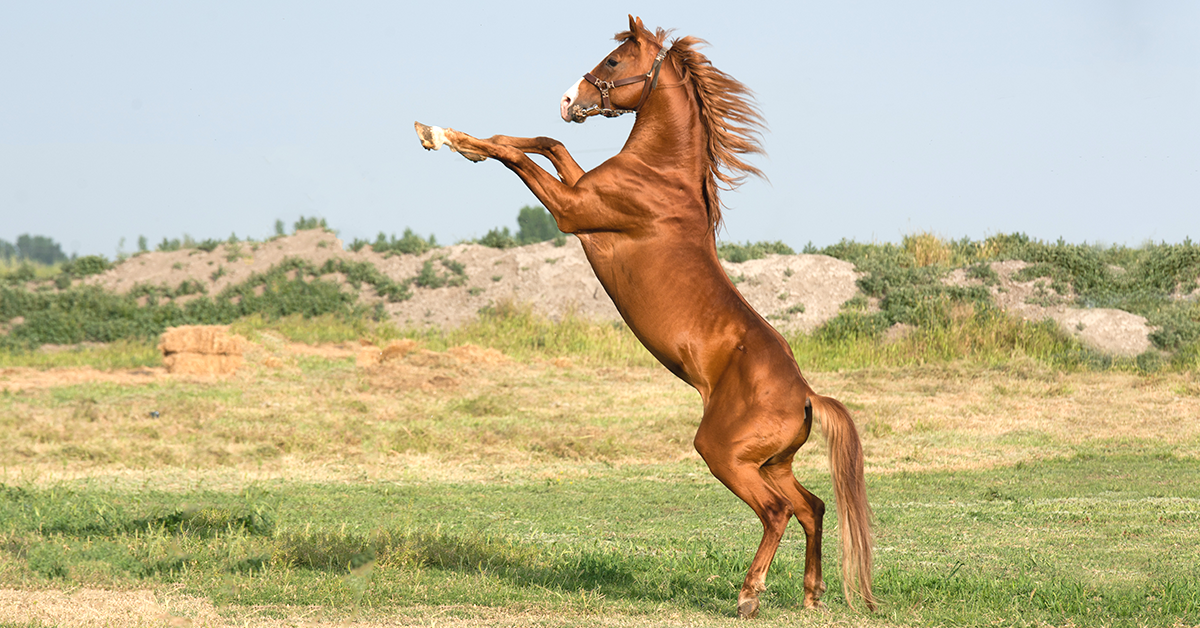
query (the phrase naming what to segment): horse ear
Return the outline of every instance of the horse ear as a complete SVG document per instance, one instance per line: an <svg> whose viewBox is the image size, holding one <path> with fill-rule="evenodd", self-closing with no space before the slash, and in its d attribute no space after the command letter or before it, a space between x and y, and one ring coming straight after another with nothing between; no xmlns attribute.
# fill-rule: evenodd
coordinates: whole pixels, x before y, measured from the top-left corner
<svg viewBox="0 0 1200 628"><path fill-rule="evenodd" d="M644 28L643 22L639 17L635 18L633 15L629 14L629 31L635 35L639 35Z"/></svg>

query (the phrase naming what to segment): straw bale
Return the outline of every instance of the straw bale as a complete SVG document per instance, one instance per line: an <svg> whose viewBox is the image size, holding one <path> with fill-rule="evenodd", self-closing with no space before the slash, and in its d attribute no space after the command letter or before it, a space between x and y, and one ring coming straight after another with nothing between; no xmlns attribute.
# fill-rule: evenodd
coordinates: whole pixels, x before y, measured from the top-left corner
<svg viewBox="0 0 1200 628"><path fill-rule="evenodd" d="M191 325L169 328L163 332L159 348L166 355L177 353L192 353L208 355L240 355L244 353L247 342L240 336L228 334L228 326L212 326Z"/></svg>
<svg viewBox="0 0 1200 628"><path fill-rule="evenodd" d="M166 355L163 361L164 365L169 373L176 374L205 375L223 375L233 373L243 364L243 357L239 355L211 355L189 352L180 352Z"/></svg>

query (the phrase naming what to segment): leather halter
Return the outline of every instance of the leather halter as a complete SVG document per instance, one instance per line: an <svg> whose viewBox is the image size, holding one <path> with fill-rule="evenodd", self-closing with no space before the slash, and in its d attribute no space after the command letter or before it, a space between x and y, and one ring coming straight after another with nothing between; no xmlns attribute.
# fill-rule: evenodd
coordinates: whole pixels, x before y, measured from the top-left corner
<svg viewBox="0 0 1200 628"><path fill-rule="evenodd" d="M590 73L584 73L583 78L599 90L601 97L602 105L598 112L606 117L615 117L625 113L637 112L644 105L650 94L657 84L659 71L667 53L668 49L661 46L651 68L645 75L638 75L612 81L606 81L599 79ZM631 109L613 109L609 97L609 91L618 87L639 83L644 82L641 97L636 105ZM583 113L589 113L597 108L593 106Z"/></svg>

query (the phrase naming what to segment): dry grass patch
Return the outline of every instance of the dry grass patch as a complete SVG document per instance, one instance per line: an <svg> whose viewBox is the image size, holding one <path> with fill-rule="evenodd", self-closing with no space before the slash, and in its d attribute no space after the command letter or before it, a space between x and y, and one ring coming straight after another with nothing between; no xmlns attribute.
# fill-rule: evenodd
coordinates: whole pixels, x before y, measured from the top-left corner
<svg viewBox="0 0 1200 628"><path fill-rule="evenodd" d="M13 473L44 478L152 475L173 472L229 477L372 478L481 480L575 467L585 474L592 465L657 464L699 460L690 445L702 410L695 392L659 367L581 366L561 359L514 359L496 350L467 345L434 352L404 340L405 350L379 350L379 362L355 360L362 345L303 346L259 344L247 354L251 366L227 378L170 378L157 369L118 371L8 369L0 382L0 434L8 445L0 454L0 463ZM1200 398L1190 374L1172 374L1150 377L1121 373L1060 373L1026 363L1000 369L947 366L808 374L818 391L839 398L851 408L864 436L869 471L878 472L982 468L1061 456L1098 442L1138 441L1186 455L1200 455ZM800 451L796 465L807 473L827 470L823 439L816 436ZM282 360L283 368L264 367L267 356Z"/></svg>
<svg viewBox="0 0 1200 628"><path fill-rule="evenodd" d="M350 470L349 476L411 477L415 469L436 467L429 472L443 476L446 468L470 466L528 467L536 465L672 461L691 454L690 439L699 411L694 392L669 376L648 368L620 369L570 366L540 361L516 362L496 350L467 345L441 352L418 349L358 368L349 351L330 351L324 358L312 351L258 350L267 357L282 356L284 368L250 367L225 378L145 377L120 372L99 374L91 382L84 372L30 371L6 374L7 395L0 396L0 431L11 446L0 452L0 464L27 475L55 478L121 474L139 470L150 474L174 468L203 473L207 470L232 469L259 477L279 474L294 478L307 470L326 478L331 468Z"/></svg>
<svg viewBox="0 0 1200 628"><path fill-rule="evenodd" d="M1102 442L1141 442L1189 456L1200 454L1200 398L1178 394L1190 384L1190 375L1141 376L1114 372L1063 373L1045 370L930 367L816 374L810 378L819 390L847 402L863 432L869 469L880 472L983 468L1060 456Z"/></svg>

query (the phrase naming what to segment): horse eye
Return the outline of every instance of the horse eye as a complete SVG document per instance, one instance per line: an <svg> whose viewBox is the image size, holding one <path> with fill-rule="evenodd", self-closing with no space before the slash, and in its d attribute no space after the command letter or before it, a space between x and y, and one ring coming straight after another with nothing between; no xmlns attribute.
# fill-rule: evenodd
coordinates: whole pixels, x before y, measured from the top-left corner
<svg viewBox="0 0 1200 628"><path fill-rule="evenodd" d="M610 67L615 67L618 65L618 61L614 59L611 58L606 61L607 66Z"/></svg>

